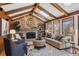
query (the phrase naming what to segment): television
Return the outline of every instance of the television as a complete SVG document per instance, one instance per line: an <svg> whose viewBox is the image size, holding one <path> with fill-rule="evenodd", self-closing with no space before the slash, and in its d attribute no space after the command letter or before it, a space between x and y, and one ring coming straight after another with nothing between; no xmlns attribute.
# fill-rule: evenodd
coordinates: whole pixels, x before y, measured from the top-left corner
<svg viewBox="0 0 79 59"><path fill-rule="evenodd" d="M36 38L36 32L27 32L26 35L27 39L31 39Z"/></svg>
<svg viewBox="0 0 79 59"><path fill-rule="evenodd" d="M9 34L9 22L5 19L0 19L0 36L4 36L8 34Z"/></svg>

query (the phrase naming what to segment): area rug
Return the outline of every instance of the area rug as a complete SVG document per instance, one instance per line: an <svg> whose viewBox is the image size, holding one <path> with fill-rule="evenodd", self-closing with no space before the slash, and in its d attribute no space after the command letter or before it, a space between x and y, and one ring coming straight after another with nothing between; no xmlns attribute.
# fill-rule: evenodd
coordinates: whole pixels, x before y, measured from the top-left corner
<svg viewBox="0 0 79 59"><path fill-rule="evenodd" d="M33 49L31 55L29 56L78 56L78 54L72 54L64 50L60 50L47 44L46 43L46 47L39 50L37 49Z"/></svg>

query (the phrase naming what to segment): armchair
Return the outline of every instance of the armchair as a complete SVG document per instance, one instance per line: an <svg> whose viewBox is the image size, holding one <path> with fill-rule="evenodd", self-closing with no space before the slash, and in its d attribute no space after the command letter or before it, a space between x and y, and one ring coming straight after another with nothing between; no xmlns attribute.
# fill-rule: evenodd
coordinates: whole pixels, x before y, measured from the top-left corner
<svg viewBox="0 0 79 59"><path fill-rule="evenodd" d="M18 38L18 41L14 42L12 41L10 37L8 38L4 38L5 51L6 55L9 56L23 56L25 53L27 56L27 48L26 47L27 45L24 40L19 40Z"/></svg>

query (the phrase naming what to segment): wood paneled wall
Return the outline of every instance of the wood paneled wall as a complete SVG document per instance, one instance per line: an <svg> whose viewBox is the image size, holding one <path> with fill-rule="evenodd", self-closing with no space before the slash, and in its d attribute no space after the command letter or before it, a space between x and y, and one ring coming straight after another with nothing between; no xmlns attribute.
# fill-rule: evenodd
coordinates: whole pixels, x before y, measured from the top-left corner
<svg viewBox="0 0 79 59"><path fill-rule="evenodd" d="M0 36L0 56L5 56L5 51L4 44L4 40L2 36ZM10 25L12 23L11 19L12 21L12 18L6 15L4 11L0 11L0 19L1 21L3 17L3 19L8 19ZM0 26L1 28L1 24Z"/></svg>
<svg viewBox="0 0 79 59"><path fill-rule="evenodd" d="M4 45L4 41L2 36L0 36L0 56L5 56L5 52Z"/></svg>

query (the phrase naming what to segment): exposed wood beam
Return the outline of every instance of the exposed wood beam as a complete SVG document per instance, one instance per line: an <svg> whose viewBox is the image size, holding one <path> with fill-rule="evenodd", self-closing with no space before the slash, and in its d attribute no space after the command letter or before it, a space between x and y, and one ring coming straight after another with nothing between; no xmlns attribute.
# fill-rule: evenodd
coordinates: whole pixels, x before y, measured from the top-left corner
<svg viewBox="0 0 79 59"><path fill-rule="evenodd" d="M36 10L39 5L39 3L35 3L35 5L33 9L33 11Z"/></svg>
<svg viewBox="0 0 79 59"><path fill-rule="evenodd" d="M19 14L12 16L12 18L14 18L24 15L31 13L30 12L29 10L28 12L26 12Z"/></svg>
<svg viewBox="0 0 79 59"><path fill-rule="evenodd" d="M22 11L28 9L32 8L34 5L29 5L31 6L27 6L15 9L14 10L6 11L6 14L11 14Z"/></svg>
<svg viewBox="0 0 79 59"><path fill-rule="evenodd" d="M47 23L55 20L57 19L51 19L53 20L49 20L44 23Z"/></svg>
<svg viewBox="0 0 79 59"><path fill-rule="evenodd" d="M3 6L8 5L13 3L0 3L0 6Z"/></svg>
<svg viewBox="0 0 79 59"><path fill-rule="evenodd" d="M41 19L34 15L31 15L34 17L39 20L43 22L46 22L42 20Z"/></svg>
<svg viewBox="0 0 79 59"><path fill-rule="evenodd" d="M70 14L66 11L60 6L56 3L52 3L50 4L61 12L65 14L65 16L68 16Z"/></svg>
<svg viewBox="0 0 79 59"><path fill-rule="evenodd" d="M46 10L40 6L38 6L38 8L46 13L50 16L54 18L55 19L56 19L56 15L55 17L54 15L50 13Z"/></svg>
<svg viewBox="0 0 79 59"><path fill-rule="evenodd" d="M46 21L50 20L48 19L42 15L37 13L37 12L34 11L35 14L40 17L46 20Z"/></svg>
<svg viewBox="0 0 79 59"><path fill-rule="evenodd" d="M34 7L31 12L31 16L35 10L36 10L39 5L39 3L35 3L34 6Z"/></svg>
<svg viewBox="0 0 79 59"><path fill-rule="evenodd" d="M24 16L23 16L13 19L15 21L24 17ZM29 14L27 15L25 15L26 17L31 15Z"/></svg>

